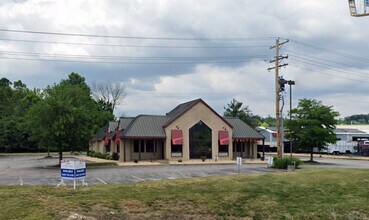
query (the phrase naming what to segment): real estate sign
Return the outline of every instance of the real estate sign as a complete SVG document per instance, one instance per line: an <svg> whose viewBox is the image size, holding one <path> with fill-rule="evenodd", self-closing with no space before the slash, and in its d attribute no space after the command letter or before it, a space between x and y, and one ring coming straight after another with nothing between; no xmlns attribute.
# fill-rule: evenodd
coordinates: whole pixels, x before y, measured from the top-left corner
<svg viewBox="0 0 369 220"><path fill-rule="evenodd" d="M84 178L86 175L86 165L85 161L81 160L62 160L61 163L61 178L64 179L77 179Z"/></svg>

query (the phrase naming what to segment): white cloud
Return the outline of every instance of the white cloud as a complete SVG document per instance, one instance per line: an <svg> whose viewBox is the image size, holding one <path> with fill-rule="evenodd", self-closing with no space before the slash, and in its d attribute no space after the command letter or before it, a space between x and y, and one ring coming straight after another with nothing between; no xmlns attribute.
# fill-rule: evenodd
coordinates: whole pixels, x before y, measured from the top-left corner
<svg viewBox="0 0 369 220"><path fill-rule="evenodd" d="M313 0L305 1L283 0L279 1L223 0L160 0L156 1L138 0L117 1L113 0L65 0L61 1L43 0L12 1L5 0L0 3L0 29L16 29L58 32L149 37L246 37L279 36L316 46L357 56L353 59L322 50L304 46L292 41L282 47L292 52L281 51L285 54L290 53L289 67L280 71L288 79L296 80L294 104L301 97L315 98L336 106L343 115L354 113L368 113L367 107L361 100L367 100L364 95L369 93L367 87L368 59L358 59L367 57L369 46L365 43L369 36L367 25L367 18L350 18L347 2ZM106 80L127 82L129 95L124 105L120 106L120 111L130 114L148 113L163 114L181 102L202 97L221 114L225 105L234 97L250 107L253 112L261 115L274 114L274 73L265 71L271 64L254 60L241 63L208 63L204 60L186 65L142 64L153 60L132 60L128 58L122 59L131 64L121 65L113 64L41 62L4 59L4 52L0 56L0 74L13 80L21 79L30 86L45 86L59 81L73 71L80 72L89 82L97 80ZM260 53L273 60L274 53L268 47L228 49L169 49L144 47L92 46L38 43L27 43L0 40L0 51L6 51L76 55L138 57L168 57L159 61L164 63L175 57L255 56ZM241 41L237 42L207 41L171 41L119 39L21 34L0 31L0 39L7 38L25 40L76 42L95 44L115 44L149 46L157 45L172 46L235 46L256 45L271 46L274 42L274 38L267 41ZM295 59L297 54L303 54L315 57ZM39 59L28 55L21 58ZM8 57L17 58L21 57L7 54ZM338 70L327 65L337 66ZM322 59L336 62L328 63ZM305 70L312 69L316 72Z"/></svg>

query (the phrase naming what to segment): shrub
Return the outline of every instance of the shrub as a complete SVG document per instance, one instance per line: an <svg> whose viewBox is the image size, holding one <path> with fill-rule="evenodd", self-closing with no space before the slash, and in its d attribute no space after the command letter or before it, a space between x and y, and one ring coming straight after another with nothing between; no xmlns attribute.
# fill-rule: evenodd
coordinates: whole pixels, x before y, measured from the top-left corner
<svg viewBox="0 0 369 220"><path fill-rule="evenodd" d="M94 157L95 153L95 151L89 151L88 154L88 156Z"/></svg>
<svg viewBox="0 0 369 220"><path fill-rule="evenodd" d="M115 152L114 152L111 157L112 157L112 160L119 160L119 154Z"/></svg>
<svg viewBox="0 0 369 220"><path fill-rule="evenodd" d="M138 159L134 159L134 163L138 163Z"/></svg>
<svg viewBox="0 0 369 220"><path fill-rule="evenodd" d="M101 159L112 160L112 155L108 154L103 154L99 152L90 151L89 154L89 156L99 158ZM119 155L118 153L118 157L117 161L119 159Z"/></svg>
<svg viewBox="0 0 369 220"><path fill-rule="evenodd" d="M178 162L181 163L182 161L182 159L178 159Z"/></svg>
<svg viewBox="0 0 369 220"><path fill-rule="evenodd" d="M94 155L94 157L101 158L103 157L103 154L99 152L96 152Z"/></svg>
<svg viewBox="0 0 369 220"><path fill-rule="evenodd" d="M274 163L273 168L282 169L287 169L288 164L289 165L293 165L293 162L295 162L295 168L298 168L301 164L301 160L297 158L293 158L287 157L280 159L279 159L275 157L274 159Z"/></svg>
<svg viewBox="0 0 369 220"><path fill-rule="evenodd" d="M109 160L109 157L111 160L111 156L108 154L101 154L97 157L101 159L105 159Z"/></svg>

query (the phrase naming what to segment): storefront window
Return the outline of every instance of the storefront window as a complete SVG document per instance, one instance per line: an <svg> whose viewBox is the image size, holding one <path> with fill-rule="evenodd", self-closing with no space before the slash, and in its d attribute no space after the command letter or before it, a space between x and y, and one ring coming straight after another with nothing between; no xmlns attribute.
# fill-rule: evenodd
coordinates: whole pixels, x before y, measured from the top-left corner
<svg viewBox="0 0 369 220"><path fill-rule="evenodd" d="M147 140L146 143L146 152L150 153L148 152L154 152L154 141L152 140Z"/></svg>

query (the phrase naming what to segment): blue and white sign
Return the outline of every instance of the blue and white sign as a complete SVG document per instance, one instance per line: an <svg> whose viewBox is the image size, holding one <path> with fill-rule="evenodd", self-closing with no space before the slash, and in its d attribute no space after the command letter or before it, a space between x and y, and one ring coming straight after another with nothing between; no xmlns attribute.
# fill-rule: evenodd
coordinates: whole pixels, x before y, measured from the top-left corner
<svg viewBox="0 0 369 220"><path fill-rule="evenodd" d="M64 179L77 179L84 178L86 175L86 165L85 161L81 160L62 160L61 163L61 178Z"/></svg>

